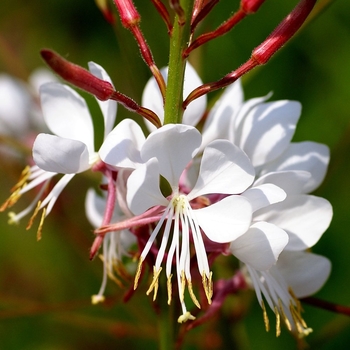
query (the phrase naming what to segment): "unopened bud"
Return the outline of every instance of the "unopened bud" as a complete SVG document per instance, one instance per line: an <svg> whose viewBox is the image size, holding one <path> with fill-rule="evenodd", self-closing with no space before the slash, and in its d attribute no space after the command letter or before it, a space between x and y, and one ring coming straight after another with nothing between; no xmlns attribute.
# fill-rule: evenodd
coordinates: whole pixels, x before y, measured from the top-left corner
<svg viewBox="0 0 350 350"><path fill-rule="evenodd" d="M85 69L66 60L59 55L53 51L48 49L44 49L40 51L41 55L44 60L50 67L50 68L66 81L83 90L90 93L96 97L100 100L104 101L110 99L114 92L115 91L112 85L108 82L100 79L95 76Z"/></svg>
<svg viewBox="0 0 350 350"><path fill-rule="evenodd" d="M135 7L132 1L133 0L114 0L114 2L117 8L120 15L121 21L124 27L128 28L132 27L136 25L140 22L140 16Z"/></svg>

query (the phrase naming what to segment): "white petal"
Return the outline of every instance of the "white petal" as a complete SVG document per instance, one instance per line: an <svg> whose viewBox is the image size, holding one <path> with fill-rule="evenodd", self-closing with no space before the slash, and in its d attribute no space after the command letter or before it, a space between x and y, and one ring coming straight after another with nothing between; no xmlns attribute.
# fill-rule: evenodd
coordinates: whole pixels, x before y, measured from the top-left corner
<svg viewBox="0 0 350 350"><path fill-rule="evenodd" d="M90 168L89 161L89 154L86 145L79 141L68 139L66 139L52 135L46 134L39 134L36 139L33 146L33 157L37 166L46 171L67 174L75 174L86 170Z"/></svg>
<svg viewBox="0 0 350 350"><path fill-rule="evenodd" d="M286 281L298 298L306 297L315 293L322 287L330 275L331 267L331 262L325 257L311 253L305 252L291 252L285 251L281 254L276 266L281 274L283 275Z"/></svg>
<svg viewBox="0 0 350 350"><path fill-rule="evenodd" d="M164 112L163 101L157 84L153 76L147 83L144 90L142 98L142 105L147 108L155 112L159 117L163 124L164 118ZM196 125L204 114L206 107L206 96L202 96L190 104L184 112L183 123L192 126ZM185 98L194 89L203 84L197 73L191 65L187 63L185 71L183 97ZM165 81L167 82L168 72L168 67L160 69ZM155 129L154 125L146 121L146 124L150 131L154 131Z"/></svg>
<svg viewBox="0 0 350 350"><path fill-rule="evenodd" d="M202 131L203 138L202 143L202 147L204 147L212 141L219 139L226 139L232 141L232 135L234 127L234 121L236 116L243 104L244 97L240 79L226 89L209 113Z"/></svg>
<svg viewBox="0 0 350 350"><path fill-rule="evenodd" d="M80 141L86 144L90 153L94 151L94 141L93 126L90 114L88 108L84 99L68 86L57 83L48 83L40 86L40 96L42 109L45 121L49 129L56 135L61 137Z"/></svg>
<svg viewBox="0 0 350 350"><path fill-rule="evenodd" d="M244 121L240 143L241 148L245 151L252 162L254 166L259 166L265 163L272 161L282 154L289 144L295 130L296 124L299 118L301 111L301 107L300 103L293 101L276 101L278 102L264 103L259 105L252 109L247 116Z"/></svg>
<svg viewBox="0 0 350 350"><path fill-rule="evenodd" d="M145 137L140 126L134 121L130 119L124 119L111 131L103 143L99 151L100 158L106 163L113 166L121 168L135 168L143 162L140 156L140 150L145 141Z"/></svg>
<svg viewBox="0 0 350 350"><path fill-rule="evenodd" d="M303 193L305 187L311 177L311 173L305 171L291 170L289 171L280 171L268 173L264 175L257 179L254 185L258 185L266 183L271 183L276 185L283 189L286 193L292 195L299 194Z"/></svg>
<svg viewBox="0 0 350 350"><path fill-rule="evenodd" d="M325 145L313 142L305 141L307 142L291 143L285 152L273 162L263 167L263 173L276 171L295 170L303 170L311 173L311 176L307 184L305 184L303 191L305 193L311 192L317 188L322 182L325 176L330 157L329 152L329 148Z"/></svg>
<svg viewBox="0 0 350 350"><path fill-rule="evenodd" d="M252 214L252 209L248 200L241 196L232 195L223 199L220 201L202 209L194 210L194 212L200 226L208 238L213 241L219 243L227 243L236 239L248 230L251 222Z"/></svg>
<svg viewBox="0 0 350 350"><path fill-rule="evenodd" d="M202 159L198 179L196 184L191 192L188 196L191 199L204 194L214 193L231 194L238 194L244 191L253 182L255 171L247 156L237 147L230 142L225 140L218 140L212 142L205 148Z"/></svg>
<svg viewBox="0 0 350 350"><path fill-rule="evenodd" d="M166 198L162 194L159 187L159 172L157 158L152 158L151 160L137 168L129 177L127 183L127 200L130 210L136 215L141 214L153 206L160 205L166 206L168 202Z"/></svg>
<svg viewBox="0 0 350 350"><path fill-rule="evenodd" d="M151 133L148 137L141 150L141 158L145 161L154 157L158 158L160 174L166 178L172 187L177 187L180 176L185 168L195 155L201 143L201 135L198 130L191 126L180 124L168 124Z"/></svg>
<svg viewBox="0 0 350 350"><path fill-rule="evenodd" d="M257 211L257 210L272 204L277 203L282 201L286 198L286 194L284 190L277 186L273 184L264 184L259 186L255 186L249 189L242 193L242 197L243 196L248 199L252 206L253 212Z"/></svg>
<svg viewBox="0 0 350 350"><path fill-rule="evenodd" d="M0 134L7 134L20 135L26 132L29 126L28 120L30 101L30 97L24 85L19 81L6 74L0 74L0 94L1 98L0 107Z"/></svg>
<svg viewBox="0 0 350 350"><path fill-rule="evenodd" d="M267 270L277 262L279 255L288 242L288 235L281 229L275 225L264 222L257 222L252 225L247 232L231 243L230 248L231 252L241 261L260 271Z"/></svg>
<svg viewBox="0 0 350 350"><path fill-rule="evenodd" d="M113 128L115 122L117 110L117 102L112 100L102 101L96 98L102 112L104 120L104 137L106 138L107 136ZM104 68L97 64L93 62L88 62L89 69L92 74L102 80L109 82L113 86L112 80L104 69Z"/></svg>
<svg viewBox="0 0 350 350"><path fill-rule="evenodd" d="M33 87L35 94L39 95L39 92L40 86L46 83L53 82L58 82L58 79L55 74L54 74L49 70L46 68L36 68L30 75L28 79L31 86Z"/></svg>
<svg viewBox="0 0 350 350"><path fill-rule="evenodd" d="M254 218L256 220L268 221L284 229L289 235L289 242L286 248L288 250L304 250L313 246L319 239L328 227L332 218L332 207L326 199L309 195L296 195L294 196L288 196L283 202L272 205L257 212Z"/></svg>
<svg viewBox="0 0 350 350"><path fill-rule="evenodd" d="M98 195L94 189L90 188L87 192L86 198L85 201L85 209L86 215L88 219L92 226L96 228L101 226L103 218L103 216L106 204L106 199Z"/></svg>

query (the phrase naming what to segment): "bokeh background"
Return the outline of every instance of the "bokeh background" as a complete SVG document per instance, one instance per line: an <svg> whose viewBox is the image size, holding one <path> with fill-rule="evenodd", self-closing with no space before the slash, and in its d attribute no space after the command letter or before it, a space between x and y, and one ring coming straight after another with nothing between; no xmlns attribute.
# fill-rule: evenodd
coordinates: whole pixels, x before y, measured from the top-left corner
<svg viewBox="0 0 350 350"><path fill-rule="evenodd" d="M0 215L0 349L56 350L67 349L157 349L158 326L151 300L145 294L145 283L128 303L123 303L123 297L127 289L121 289L110 280L106 291L107 303L91 306L90 297L99 290L102 274L102 263L98 258L91 262L88 258L94 232L84 216L84 200L87 187L96 186L94 178L81 176L68 186L45 223L42 240L37 243L35 228L25 231L25 219L19 226L8 226L6 212ZM243 79L246 98L262 96L273 90L273 99L294 99L302 102L303 110L294 141L310 140L328 144L332 156L327 178L315 194L327 198L334 207L333 223L312 251L326 256L332 261L333 270L329 281L316 297L333 302L350 306L350 210L349 206L350 194L350 7L348 1L335 1L315 18L265 66L252 72ZM144 65L132 36L120 25L118 17L115 29L107 23L93 0L29 0L1 0L0 5L0 73L7 73L25 81L34 69L44 65L38 53L41 48L51 48L73 62L86 67L88 61L94 61L102 65L111 76L117 89L140 102L143 88L150 75L148 68ZM185 335L182 349L296 349L296 343L285 329L277 340L273 331L265 332L260 308L253 293L243 296L233 296L228 299L219 315L215 319ZM204 46L193 53L190 59L205 83L221 77L247 60L252 49L260 43L295 5L297 1L268 0L257 13L249 17L228 34ZM348 349L350 342L350 318L303 304L305 311L305 318L314 331L306 340L311 349ZM167 65L169 47L166 28L150 1L134 0L142 18L141 26L153 53L159 67ZM16 159L0 156L0 202L4 202L28 159L25 154ZM200 28L202 32L212 29L225 20L227 15L238 8L239 0L222 0ZM89 103L97 129L102 122L94 98L83 93ZM134 116L120 107L117 118ZM19 207L29 203L30 195L22 199ZM217 92L208 96L211 103L219 96Z"/></svg>

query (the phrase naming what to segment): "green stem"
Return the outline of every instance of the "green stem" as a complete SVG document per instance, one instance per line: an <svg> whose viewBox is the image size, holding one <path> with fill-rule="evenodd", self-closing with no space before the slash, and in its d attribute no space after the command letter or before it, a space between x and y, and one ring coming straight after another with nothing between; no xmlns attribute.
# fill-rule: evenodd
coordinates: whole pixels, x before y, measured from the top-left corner
<svg viewBox="0 0 350 350"><path fill-rule="evenodd" d="M190 26L193 4L193 0L184 0L180 2L185 14L185 19L184 23L180 23L179 17L176 15L172 35L170 41L169 68L164 110L164 124L175 123L181 123L183 114L182 101L183 103L183 88L184 76L186 61L182 55L183 51L187 48L190 37Z"/></svg>

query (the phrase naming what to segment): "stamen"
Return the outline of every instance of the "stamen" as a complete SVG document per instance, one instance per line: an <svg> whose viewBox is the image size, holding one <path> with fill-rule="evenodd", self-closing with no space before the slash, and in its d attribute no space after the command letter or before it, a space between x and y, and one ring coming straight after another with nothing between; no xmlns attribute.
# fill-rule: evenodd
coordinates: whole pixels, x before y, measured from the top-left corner
<svg viewBox="0 0 350 350"><path fill-rule="evenodd" d="M266 308L264 304L264 303L263 299L261 302L261 306L263 311L263 317L265 328L267 332L270 330L270 326L268 316L266 310Z"/></svg>
<svg viewBox="0 0 350 350"><path fill-rule="evenodd" d="M292 327L291 324L284 311L283 305L281 299L278 300L278 304L280 312L280 313L284 322L286 326L289 331L292 331Z"/></svg>
<svg viewBox="0 0 350 350"><path fill-rule="evenodd" d="M192 300L196 306L200 309L201 307L194 293L191 280L187 280L189 293Z"/></svg>
<svg viewBox="0 0 350 350"><path fill-rule="evenodd" d="M167 288L168 298L168 302L167 302L169 306L171 304L172 294L172 288L171 279L173 275L171 273L167 279Z"/></svg>
<svg viewBox="0 0 350 350"><path fill-rule="evenodd" d="M281 329L280 314L276 305L274 308L274 310L276 317L276 337L279 337L281 333Z"/></svg>
<svg viewBox="0 0 350 350"><path fill-rule="evenodd" d="M191 313L187 311L185 314L181 315L178 319L178 323L182 323L187 321L188 320L194 320L195 318L194 316L190 314Z"/></svg>
<svg viewBox="0 0 350 350"><path fill-rule="evenodd" d="M139 262L135 276L134 285L134 289L135 291L138 285L138 282L141 274L143 259L141 256Z"/></svg>
<svg viewBox="0 0 350 350"><path fill-rule="evenodd" d="M28 225L27 224L26 230L29 230L33 224L33 222L37 215L40 209L41 204L41 200L40 202L39 200L33 214L29 220ZM40 228L40 225L39 226Z"/></svg>
<svg viewBox="0 0 350 350"><path fill-rule="evenodd" d="M180 301L183 302L184 300L184 294L186 282L184 270L183 272L182 270L181 274L181 278L180 295Z"/></svg>
<svg viewBox="0 0 350 350"><path fill-rule="evenodd" d="M6 210L6 209L11 207L18 201L21 196L21 192L20 194L21 188L17 188L10 196L2 205L0 208L0 212L2 212ZM26 184L25 182L24 187Z"/></svg>
<svg viewBox="0 0 350 350"><path fill-rule="evenodd" d="M12 187L11 192L15 192L17 189L21 189L25 186L27 181L31 174L31 170L30 166L27 165L23 170L20 177L19 181Z"/></svg>
<svg viewBox="0 0 350 350"><path fill-rule="evenodd" d="M43 210L40 221L39 226L37 232L37 241L41 240L42 236L42 229L46 215L46 208L43 208Z"/></svg>
<svg viewBox="0 0 350 350"><path fill-rule="evenodd" d="M146 293L148 296L152 291L153 289L154 293L153 300L154 302L156 299L157 294L159 285L159 276L162 270L162 267L160 267L157 271L157 269L155 266L153 269L153 279L151 284L149 287L149 288Z"/></svg>
<svg viewBox="0 0 350 350"><path fill-rule="evenodd" d="M213 293L212 273L211 271L208 279L207 277L204 270L202 273L202 282L203 286L208 302L209 306L210 305L212 301L211 300Z"/></svg>

